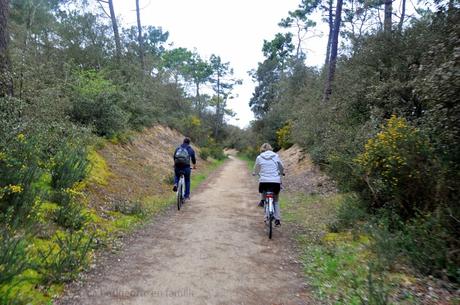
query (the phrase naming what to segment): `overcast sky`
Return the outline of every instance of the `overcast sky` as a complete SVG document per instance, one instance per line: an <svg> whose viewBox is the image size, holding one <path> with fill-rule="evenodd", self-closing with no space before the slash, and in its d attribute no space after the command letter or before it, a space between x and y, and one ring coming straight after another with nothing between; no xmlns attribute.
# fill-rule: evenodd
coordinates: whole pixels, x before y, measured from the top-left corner
<svg viewBox="0 0 460 305"><path fill-rule="evenodd" d="M271 40L275 34L283 30L277 25L280 20L288 15L288 11L296 9L301 0L140 0L141 14L141 21L143 25L149 25L160 26L170 33L169 42L173 42L175 47L185 47L192 50L196 48L197 52L206 59L212 54L219 55L225 61L229 61L235 72L235 77L243 79L243 85L235 87L234 94L239 96L229 102L229 107L238 114L236 118L229 122L244 128L254 118L248 104L255 85L246 72L257 67L257 63L264 59L261 50L264 39ZM307 64L312 65L320 65L324 60L325 47L327 37L323 36L306 40ZM121 27L128 27L135 24L135 0L114 0L116 14L121 18Z"/></svg>

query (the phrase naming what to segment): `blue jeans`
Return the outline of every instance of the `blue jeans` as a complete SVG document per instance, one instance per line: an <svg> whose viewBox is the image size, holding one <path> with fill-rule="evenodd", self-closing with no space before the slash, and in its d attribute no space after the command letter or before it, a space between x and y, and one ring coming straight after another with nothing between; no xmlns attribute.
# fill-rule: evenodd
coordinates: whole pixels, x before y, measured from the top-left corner
<svg viewBox="0 0 460 305"><path fill-rule="evenodd" d="M190 196L190 181L191 171L190 167L186 167L188 168L175 168L175 177L174 184L177 185L179 181L180 175L182 173L184 174L185 182L185 192L184 197L187 198Z"/></svg>

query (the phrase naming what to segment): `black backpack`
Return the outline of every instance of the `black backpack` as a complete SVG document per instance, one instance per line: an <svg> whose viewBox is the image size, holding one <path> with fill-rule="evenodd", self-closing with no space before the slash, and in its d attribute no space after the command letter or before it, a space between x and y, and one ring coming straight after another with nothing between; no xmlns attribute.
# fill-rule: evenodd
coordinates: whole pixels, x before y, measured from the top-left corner
<svg viewBox="0 0 460 305"><path fill-rule="evenodd" d="M190 156L188 151L187 148L181 146L177 148L177 149L174 156L174 160L175 166L180 166L184 167L188 165L189 167L190 163Z"/></svg>

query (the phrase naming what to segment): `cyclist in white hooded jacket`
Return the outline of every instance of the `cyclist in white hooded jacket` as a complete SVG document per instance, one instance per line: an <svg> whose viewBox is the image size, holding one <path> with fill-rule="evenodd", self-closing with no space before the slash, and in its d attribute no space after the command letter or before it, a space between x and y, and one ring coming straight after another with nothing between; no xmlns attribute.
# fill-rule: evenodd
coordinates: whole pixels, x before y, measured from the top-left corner
<svg viewBox="0 0 460 305"><path fill-rule="evenodd" d="M260 148L260 155L256 159L254 170L254 175L259 175L259 191L262 195L262 198L265 192L270 191L274 193L275 221L275 225L279 226L281 224L280 220L280 209L278 200L281 187L281 176L284 175L284 169L282 161L276 153L271 150L273 150L270 144L264 143ZM260 202L263 204L263 201Z"/></svg>

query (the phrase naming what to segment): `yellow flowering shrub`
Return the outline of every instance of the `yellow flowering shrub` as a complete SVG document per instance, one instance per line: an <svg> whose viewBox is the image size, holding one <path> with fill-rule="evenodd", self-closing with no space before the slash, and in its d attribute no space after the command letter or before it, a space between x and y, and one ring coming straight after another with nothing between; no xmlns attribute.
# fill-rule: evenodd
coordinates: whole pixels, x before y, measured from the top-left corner
<svg viewBox="0 0 460 305"><path fill-rule="evenodd" d="M277 143L281 148L286 149L292 146L293 144L291 140L292 124L292 122L288 122L281 128L276 131L276 135Z"/></svg>
<svg viewBox="0 0 460 305"><path fill-rule="evenodd" d="M366 190L376 209L388 203L396 203L397 207L402 209L404 213L413 213L415 209L423 209L428 197L422 195L434 182L432 176L434 170L430 142L418 129L409 125L405 119L393 115L374 138L369 139L364 148L364 152L358 155L354 160L366 186Z"/></svg>

